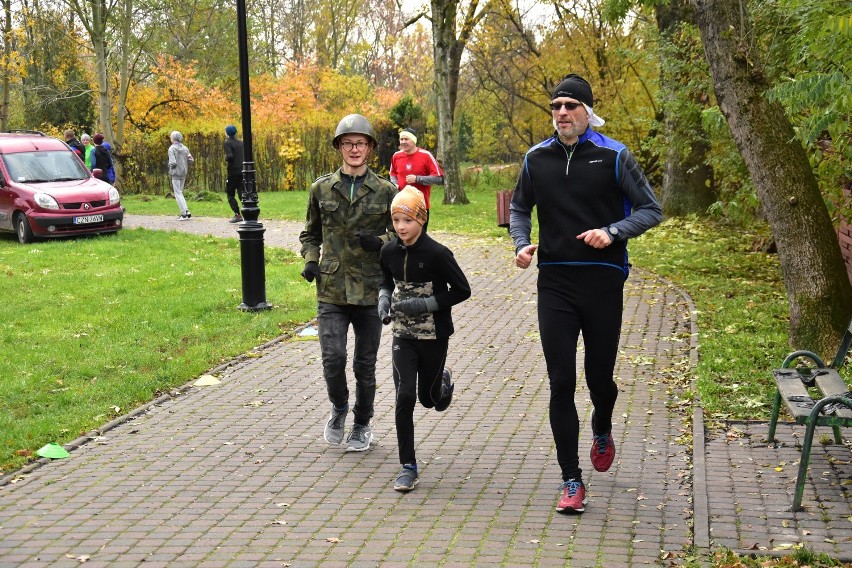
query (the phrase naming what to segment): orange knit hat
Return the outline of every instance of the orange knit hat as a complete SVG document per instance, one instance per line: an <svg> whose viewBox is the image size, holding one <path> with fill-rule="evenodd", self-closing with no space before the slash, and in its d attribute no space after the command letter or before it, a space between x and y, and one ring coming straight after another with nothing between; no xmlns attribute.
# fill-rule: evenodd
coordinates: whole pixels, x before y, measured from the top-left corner
<svg viewBox="0 0 852 568"><path fill-rule="evenodd" d="M402 188L394 198L391 205L391 214L399 212L411 217L422 226L427 222L427 211L424 197L421 191L409 185Z"/></svg>

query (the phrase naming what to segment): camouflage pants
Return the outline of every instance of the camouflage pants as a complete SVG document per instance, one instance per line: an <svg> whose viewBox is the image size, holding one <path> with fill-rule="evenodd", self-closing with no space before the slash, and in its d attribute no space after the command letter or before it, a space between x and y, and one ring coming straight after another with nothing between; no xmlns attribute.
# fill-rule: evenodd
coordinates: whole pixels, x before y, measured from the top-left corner
<svg viewBox="0 0 852 568"><path fill-rule="evenodd" d="M382 328L376 306L337 305L323 302L318 302L318 329L323 368L329 399L335 407L341 408L349 404L349 395L346 376L347 350L347 337L350 324L354 331L355 344L352 369L356 380L354 415L356 423L368 425L373 415L376 383L375 376L376 362Z"/></svg>

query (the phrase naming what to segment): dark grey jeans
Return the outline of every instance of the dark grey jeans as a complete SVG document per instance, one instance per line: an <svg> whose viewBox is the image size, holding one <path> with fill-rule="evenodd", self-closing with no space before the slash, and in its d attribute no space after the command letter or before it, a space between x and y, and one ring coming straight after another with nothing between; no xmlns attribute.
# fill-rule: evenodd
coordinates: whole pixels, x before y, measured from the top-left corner
<svg viewBox="0 0 852 568"><path fill-rule="evenodd" d="M318 332L324 373L329 399L335 407L340 408L348 404L349 396L346 375L348 329L351 324L354 331L355 344L352 369L356 380L354 415L356 423L367 425L374 413L376 359L380 341L382 325L377 312L377 306L338 305L318 302Z"/></svg>

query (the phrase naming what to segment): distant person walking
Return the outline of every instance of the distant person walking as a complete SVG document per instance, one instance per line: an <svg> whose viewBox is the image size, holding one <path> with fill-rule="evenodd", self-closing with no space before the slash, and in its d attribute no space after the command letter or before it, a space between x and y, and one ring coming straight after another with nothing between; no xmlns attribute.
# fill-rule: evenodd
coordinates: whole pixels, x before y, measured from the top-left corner
<svg viewBox="0 0 852 568"><path fill-rule="evenodd" d="M585 377L592 403L590 460L596 471L607 472L616 456L612 433L612 416L618 392L613 376L622 322L623 286L628 274L627 242L661 222L661 209L642 170L626 146L591 129L605 122L593 112L592 86L579 75L569 74L553 91L550 104L555 134L527 151L510 205L510 231L516 251L515 264L524 270L530 266L533 254L538 251L538 315L541 343L546 362L550 388L549 416L563 481L556 511L562 513L583 513L586 495L578 453L579 418L575 403L577 343L581 332L585 349ZM531 212L536 207L540 244L531 244Z"/></svg>
<svg viewBox="0 0 852 568"><path fill-rule="evenodd" d="M168 164L169 172L176 201L180 210L179 221L189 220L191 217L183 192L187 175L189 170L189 164L195 161L187 147L182 144L183 138L182 134L178 131L173 131L170 135L170 139L172 143L168 150Z"/></svg>
<svg viewBox="0 0 852 568"><path fill-rule="evenodd" d="M83 133L80 138L84 148L84 162L88 170L92 170L92 165L91 158L95 148L90 135L86 133Z"/></svg>
<svg viewBox="0 0 852 568"><path fill-rule="evenodd" d="M427 211L427 219L422 229L427 230L429 219L430 206L431 185L443 185L444 181L443 174L434 156L426 150L417 146L417 135L413 128L405 128L399 131L399 150L392 156L389 176L398 189L410 185L421 191L424 195Z"/></svg>
<svg viewBox="0 0 852 568"><path fill-rule="evenodd" d="M69 147L79 156L82 161L85 157L85 149L81 141L77 139L76 132L72 129L67 129L64 133L64 138Z"/></svg>
<svg viewBox="0 0 852 568"><path fill-rule="evenodd" d="M471 294L469 283L451 251L422 231L426 221L426 206L423 194L412 186L405 186L392 201L391 210L393 225L398 237L382 247L380 255L383 278L379 292L378 313L385 323L393 322L392 364L396 399L395 420L401 468L393 484L395 491L408 492L420 481L415 451L413 414L418 398L422 406L442 412L451 404L454 387L451 372L445 365L450 336L454 333L451 307L469 298Z"/></svg>
<svg viewBox="0 0 852 568"><path fill-rule="evenodd" d="M112 157L109 144L104 141L104 136L100 132L93 135L94 148L91 159L92 163L92 171L96 170L100 170L99 179L110 183L114 183L114 169Z"/></svg>
<svg viewBox="0 0 852 568"><path fill-rule="evenodd" d="M236 137L237 131L235 125L228 125L225 129L227 137L223 145L224 153L227 166L226 194L228 203L234 214L229 223L237 223L242 221L240 210L236 197L240 192L242 188L243 177L242 173L244 157L243 142Z"/></svg>
<svg viewBox="0 0 852 568"><path fill-rule="evenodd" d="M301 253L306 262L302 275L309 283L316 280L318 329L323 372L332 409L323 434L328 443L338 445L343 441L345 425L349 409L349 392L346 376L348 330L351 325L354 331L354 351L352 368L355 379L354 425L347 438L346 451L364 451L369 449L373 437L370 422L373 415L376 386L375 370L382 326L377 310L378 290L381 279L379 252L383 244L390 240L392 228L390 209L396 190L390 182L376 175L367 165L377 143L375 133L369 121L361 115L351 114L339 121L332 144L342 158L343 165L333 173L321 176L310 187L305 227L300 235Z"/></svg>

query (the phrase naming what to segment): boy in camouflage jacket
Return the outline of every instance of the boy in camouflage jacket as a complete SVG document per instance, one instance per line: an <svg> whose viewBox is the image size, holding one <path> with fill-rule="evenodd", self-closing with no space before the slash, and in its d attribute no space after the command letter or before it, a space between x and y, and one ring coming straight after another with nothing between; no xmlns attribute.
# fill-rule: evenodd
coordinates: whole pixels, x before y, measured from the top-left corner
<svg viewBox="0 0 852 568"><path fill-rule="evenodd" d="M356 114L345 117L339 123L333 141L334 146L341 154L344 163L337 171L317 179L310 188L305 228L300 235L301 253L306 262L302 276L309 282L316 280L318 305L317 318L324 377L332 409L324 430L324 439L335 446L343 441L346 418L349 410L349 392L346 379L347 335L351 324L355 335L355 349L352 367L356 382L354 413L354 423L346 442L346 451L364 451L369 449L373 438L370 423L374 409L376 360L382 325L376 311L378 286L380 280L379 249L391 236L390 206L397 189L387 180L379 177L368 168L367 163L376 144L376 137L370 124L365 117Z"/></svg>

